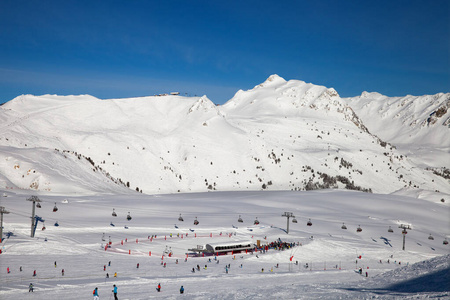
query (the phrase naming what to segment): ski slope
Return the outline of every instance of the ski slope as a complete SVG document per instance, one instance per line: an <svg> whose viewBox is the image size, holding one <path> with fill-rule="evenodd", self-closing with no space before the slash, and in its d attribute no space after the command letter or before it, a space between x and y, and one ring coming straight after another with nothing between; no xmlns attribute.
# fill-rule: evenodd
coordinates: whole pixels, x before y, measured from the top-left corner
<svg viewBox="0 0 450 300"><path fill-rule="evenodd" d="M83 196L59 196L39 195L43 208L36 208L36 214L45 219L45 230L40 222L34 238L30 237L31 202L25 200L32 195L26 191L19 193L5 192L6 197L1 197L0 205L6 207L10 214L4 215L4 230L14 234L3 242L0 258L0 299L89 299L95 286L99 288L100 299L110 299L113 284L117 284L119 299L151 299L164 297L170 299L249 299L272 298L303 299L365 299L374 297L384 299L442 297L450 297L449 276L449 246L442 243L450 237L449 210L447 203L436 203L408 197L337 190L306 191L222 192L155 195L132 194ZM280 240L297 245L284 251L271 249L264 253L247 253L219 256L217 262L213 257L186 257L189 249L208 244L247 240L257 244ZM299 223L289 223L289 234L286 233L287 218L280 216L285 212L292 212ZM402 250L401 224L411 225L406 237L406 250ZM34 283L35 293L28 293L29 283ZM180 296L178 290L182 284L186 293ZM160 282L163 291L159 294L155 289ZM199 264L201 271L191 272ZM111 238L111 248L104 248ZM244 222L236 222L240 214ZM192 224L196 216L200 224ZM313 226L305 225L310 218ZM113 207L118 217L112 217ZM126 217L129 212L132 219L128 221ZM184 221L177 221L181 213ZM257 217L259 225L252 223ZM359 225L363 232L355 231ZM390 225L394 233L387 232ZM435 240L427 239L431 233ZM52 211L56 202L57 212ZM344 222L347 229L340 229ZM229 264L228 274L224 267ZM362 267L362 276L357 272ZM171 258L166 254L172 250ZM38 276L32 276L34 269Z"/></svg>

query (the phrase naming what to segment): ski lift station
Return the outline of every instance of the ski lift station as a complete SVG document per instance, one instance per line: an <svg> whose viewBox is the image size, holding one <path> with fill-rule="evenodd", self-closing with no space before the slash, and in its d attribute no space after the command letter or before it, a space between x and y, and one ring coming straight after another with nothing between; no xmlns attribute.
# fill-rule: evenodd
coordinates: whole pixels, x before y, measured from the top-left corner
<svg viewBox="0 0 450 300"><path fill-rule="evenodd" d="M253 251L256 246L252 241L236 241L221 243L211 243L204 246L200 245L193 249L187 249L190 251L195 252L199 254L212 255L222 255L239 253L249 251Z"/></svg>

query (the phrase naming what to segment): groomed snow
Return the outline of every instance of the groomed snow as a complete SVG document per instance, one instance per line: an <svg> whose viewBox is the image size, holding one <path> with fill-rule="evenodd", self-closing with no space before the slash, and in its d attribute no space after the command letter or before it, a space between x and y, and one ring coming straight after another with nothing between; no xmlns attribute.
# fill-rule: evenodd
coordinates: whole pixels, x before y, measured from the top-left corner
<svg viewBox="0 0 450 300"><path fill-rule="evenodd" d="M30 226L31 202L26 201L30 193L14 194L7 192L0 202L11 213L4 216L4 231L14 233L2 245L3 252L0 256L0 299L89 299L95 286L99 288L100 299L110 299L113 284L117 284L119 299L185 298L190 299L259 299L263 298L310 299L360 299L375 298L390 299L405 298L450 297L449 278L449 246L442 243L449 236L449 208L444 205L407 197L335 190L324 190L308 192L220 192L162 195L109 195L66 197L41 195L42 208L36 208L36 213L45 220L46 231L41 230L43 225L39 222L35 238L30 238ZM218 264L213 257L189 257L185 263L187 250L204 244L247 240L269 242L278 240L301 244L285 251L271 250L265 253L218 256ZM402 236L399 224L409 224L412 228L406 235L406 250L402 251ZM287 218L280 216L286 211L294 214L298 223L289 223L289 235L285 232ZM28 283L34 283L35 293L28 293ZM106 252L104 248L110 237L112 243ZM162 286L162 293L154 290L159 282ZM183 296L178 291L182 284L186 291ZM260 222L259 226L252 224L256 217ZM199 264L201 271L191 272ZM199 222L197 226L192 223L196 216ZM58 212L51 211L56 202ZM181 212L184 222L177 221ZM172 250L173 256L162 255ZM236 222L240 214L244 222ZM132 218L128 222L126 217L129 212ZM310 218L313 226L305 225ZM347 226L347 230L341 229L343 222ZM230 263L228 275L224 269ZM113 207L118 216L112 217ZM33 270L37 270L37 277L32 276ZM359 225L363 232L355 232ZM387 232L390 225L394 233ZM427 239L431 233L435 240ZM362 276L357 272L361 266Z"/></svg>

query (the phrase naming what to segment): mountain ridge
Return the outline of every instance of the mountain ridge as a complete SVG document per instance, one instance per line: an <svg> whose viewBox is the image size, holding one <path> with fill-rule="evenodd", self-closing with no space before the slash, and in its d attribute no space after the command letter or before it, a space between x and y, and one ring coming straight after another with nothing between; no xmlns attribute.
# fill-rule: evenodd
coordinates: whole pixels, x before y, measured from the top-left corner
<svg viewBox="0 0 450 300"><path fill-rule="evenodd" d="M80 179L69 181L73 191L80 185L80 193L126 192L139 191L146 193L195 192L218 190L299 190L323 188L343 188L384 193L413 189L419 198L421 191L431 191L433 200L449 197L448 180L425 167L445 167L445 161L421 161L419 156L411 158L406 150L399 151L389 139L382 141L379 127L365 125L370 122L359 115L367 116L361 105L353 105L358 100L340 97L334 89L294 80L287 81L277 75L272 75L263 83L248 91L238 91L235 96L222 106L217 106L206 97L185 97L174 95L102 100L88 95L70 96L45 95L41 96L21 95L0 107L0 180L0 188L36 189L36 178L31 180L20 168L12 169L14 165L24 164L24 158L14 154L20 149L21 153L29 151L35 163L26 167L36 170L47 184L46 192L63 193L67 181L60 178L83 178L82 174L88 170L99 173L87 183ZM63 153L78 157L72 163L86 163L89 168L69 167L54 172L42 167L45 163L31 154L35 148L47 148L46 158ZM449 95L443 94L438 100Z"/></svg>

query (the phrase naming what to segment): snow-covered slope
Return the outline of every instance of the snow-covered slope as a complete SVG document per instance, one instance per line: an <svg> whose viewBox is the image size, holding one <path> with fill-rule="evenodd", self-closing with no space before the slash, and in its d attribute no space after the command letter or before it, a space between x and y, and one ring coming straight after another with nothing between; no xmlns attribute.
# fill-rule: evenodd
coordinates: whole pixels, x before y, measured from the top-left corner
<svg viewBox="0 0 450 300"><path fill-rule="evenodd" d="M436 168L443 167L450 168L450 161L449 157L450 149L450 93L439 93L434 95L393 97L389 97L373 92L374 93L363 92L361 96L344 99L355 111L369 129L382 139L390 142L406 153L419 164L424 167L432 167Z"/></svg>
<svg viewBox="0 0 450 300"><path fill-rule="evenodd" d="M263 83L248 91L240 91L223 106L216 106L206 97L157 96L125 99L100 100L91 96L22 95L0 107L0 186L9 189L36 189L49 192L69 192L64 186L71 185L71 192L111 192L124 193L138 191L149 193L196 192L215 190L299 190L325 188L343 188L384 193L405 193L435 201L448 199L450 188L447 179L423 168L423 162L410 159L406 148L396 149L377 132L377 128L371 129L347 103L352 101L342 99L334 89L294 80L287 81L273 74ZM32 169L41 175L40 185L34 184L35 178L18 172L17 165ZM48 160L68 159L48 169ZM445 166L444 162L435 161L433 166ZM39 150L47 155L36 155Z"/></svg>
<svg viewBox="0 0 450 300"><path fill-rule="evenodd" d="M30 191L9 191L6 197L0 197L0 204L11 213L4 216L4 240L1 244L0 265L0 300L25 299L90 299L93 288L98 287L101 299L110 299L113 284L118 286L119 299L390 299L446 299L450 298L449 245L443 244L450 239L449 205L394 195L383 195L340 190L322 190L297 192L285 191L227 192L151 195L137 193L125 195L53 196L37 194L42 202L36 212L46 223L39 222L34 238L30 238ZM218 256L194 257L191 249L208 244L215 244L248 241L253 244L265 245L281 241L291 244L289 248L271 247L268 251L253 253L230 253ZM297 222L290 218L288 224L283 212L292 212ZM410 225L407 235L402 235L401 224ZM34 294L27 291L30 282L35 286ZM178 291L183 284L186 294L180 295ZM155 288L160 282L163 292L158 293ZM58 208L57 213L52 210L55 203ZM180 213L185 221L177 220ZM112 216L113 207L118 216ZM312 220L312 226L307 225L308 220ZM193 224L194 219L199 221L198 225ZM110 241L110 248L104 246ZM254 224L256 217L260 223ZM129 213L132 219L126 220ZM8 239L6 233L12 234Z"/></svg>

